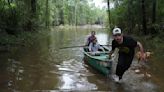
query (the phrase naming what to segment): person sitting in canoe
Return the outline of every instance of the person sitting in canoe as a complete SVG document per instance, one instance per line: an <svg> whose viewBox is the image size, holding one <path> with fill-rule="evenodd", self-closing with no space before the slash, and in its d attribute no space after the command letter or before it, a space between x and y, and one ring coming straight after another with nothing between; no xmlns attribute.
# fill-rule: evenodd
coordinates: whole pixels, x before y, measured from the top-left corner
<svg viewBox="0 0 164 92"><path fill-rule="evenodd" d="M95 35L95 31L91 31L91 35L88 37L85 45L88 46L89 46L90 43L94 41L93 40L97 37Z"/></svg>
<svg viewBox="0 0 164 92"><path fill-rule="evenodd" d="M95 55L97 54L101 51L106 51L102 48L104 47L101 47L99 43L98 44L96 37L95 39L94 37L93 42L92 41L89 45L89 52L93 52L90 54Z"/></svg>

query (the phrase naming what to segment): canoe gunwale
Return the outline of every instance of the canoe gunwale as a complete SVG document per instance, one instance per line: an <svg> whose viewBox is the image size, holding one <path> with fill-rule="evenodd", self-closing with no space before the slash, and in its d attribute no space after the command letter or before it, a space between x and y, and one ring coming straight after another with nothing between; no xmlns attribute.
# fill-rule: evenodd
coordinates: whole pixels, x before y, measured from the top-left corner
<svg viewBox="0 0 164 92"><path fill-rule="evenodd" d="M104 54L97 56L89 54L91 52L88 53L85 49L86 49L88 48L84 48L84 52L83 50L84 55L84 59L87 63L88 64L92 67L94 68L103 74L109 76L107 75L111 74L112 70L112 59L110 58L108 58L108 54Z"/></svg>

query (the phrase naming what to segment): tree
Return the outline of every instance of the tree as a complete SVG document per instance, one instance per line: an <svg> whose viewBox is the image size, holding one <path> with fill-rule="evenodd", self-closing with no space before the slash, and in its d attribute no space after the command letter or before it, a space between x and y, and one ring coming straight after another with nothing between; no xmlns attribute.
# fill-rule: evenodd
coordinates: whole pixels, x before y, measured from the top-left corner
<svg viewBox="0 0 164 92"><path fill-rule="evenodd" d="M53 25L57 26L61 24L64 25L68 25L66 24L72 25L76 25L93 24L103 22L105 21L105 15L106 17L105 10L97 8L94 4L90 4L89 2L93 1L91 0L38 0L0 0L0 24L0 28L6 30L9 34L16 33L16 31L29 31L34 30L38 27L43 26L48 26Z"/></svg>
<svg viewBox="0 0 164 92"><path fill-rule="evenodd" d="M145 5L145 0L142 0L141 4L142 6L142 22L143 32L146 36L147 32L147 27L146 22L146 18Z"/></svg>
<svg viewBox="0 0 164 92"><path fill-rule="evenodd" d="M110 13L110 2L111 1L107 0L108 12L109 25L109 29L111 24Z"/></svg>
<svg viewBox="0 0 164 92"><path fill-rule="evenodd" d="M49 23L49 16L50 18L49 9L49 0L46 0L46 5L45 3L46 7L45 16L46 22L45 20L45 25L47 28L50 24Z"/></svg>
<svg viewBox="0 0 164 92"><path fill-rule="evenodd" d="M152 23L154 24L156 21L156 0L153 0L152 8L153 6L152 11Z"/></svg>

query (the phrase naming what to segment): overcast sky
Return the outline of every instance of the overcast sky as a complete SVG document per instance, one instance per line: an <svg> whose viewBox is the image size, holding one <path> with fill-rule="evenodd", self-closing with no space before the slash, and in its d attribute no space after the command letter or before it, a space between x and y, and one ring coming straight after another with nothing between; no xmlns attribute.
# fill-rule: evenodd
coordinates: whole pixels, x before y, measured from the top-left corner
<svg viewBox="0 0 164 92"><path fill-rule="evenodd" d="M107 5L105 4L107 3L103 3L102 0L93 0L93 2L94 2L96 7L100 7L101 8Z"/></svg>
<svg viewBox="0 0 164 92"><path fill-rule="evenodd" d="M107 7L107 3L104 3L103 0L93 0L93 2L94 2L96 7L100 7L101 8L105 6L106 7ZM111 2L110 7L113 8L113 3L112 4Z"/></svg>

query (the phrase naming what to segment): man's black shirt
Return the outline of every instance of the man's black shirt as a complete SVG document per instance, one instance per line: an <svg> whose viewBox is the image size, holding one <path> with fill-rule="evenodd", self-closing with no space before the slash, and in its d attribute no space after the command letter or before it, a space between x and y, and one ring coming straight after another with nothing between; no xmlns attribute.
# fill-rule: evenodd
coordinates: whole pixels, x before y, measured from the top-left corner
<svg viewBox="0 0 164 92"><path fill-rule="evenodd" d="M131 37L127 36L123 36L123 43L121 44L117 44L119 43L114 40L112 42L112 50L114 50L116 48L120 49L119 50L119 54L124 54L125 55L132 56L133 58L134 54L135 48L137 45L137 41L136 41Z"/></svg>

